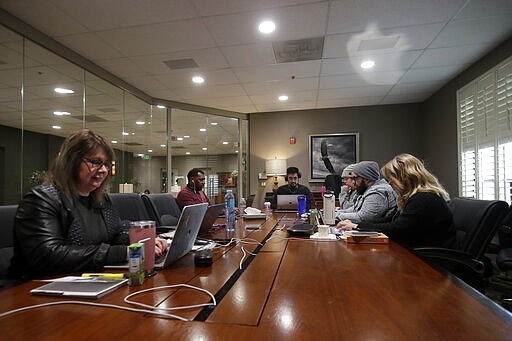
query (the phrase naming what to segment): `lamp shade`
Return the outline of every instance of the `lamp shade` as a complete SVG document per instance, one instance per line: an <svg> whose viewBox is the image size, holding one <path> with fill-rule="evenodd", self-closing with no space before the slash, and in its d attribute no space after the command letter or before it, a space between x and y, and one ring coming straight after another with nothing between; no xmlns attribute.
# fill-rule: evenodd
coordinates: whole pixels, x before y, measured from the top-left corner
<svg viewBox="0 0 512 341"><path fill-rule="evenodd" d="M286 175L287 164L286 159L276 159L278 158L274 159L266 160L265 165L267 175L275 176L282 175Z"/></svg>

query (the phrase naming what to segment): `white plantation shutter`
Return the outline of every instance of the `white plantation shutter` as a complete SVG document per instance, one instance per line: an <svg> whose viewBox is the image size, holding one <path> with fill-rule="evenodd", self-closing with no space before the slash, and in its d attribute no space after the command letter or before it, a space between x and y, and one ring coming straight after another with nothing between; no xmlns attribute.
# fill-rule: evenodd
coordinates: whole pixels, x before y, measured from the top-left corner
<svg viewBox="0 0 512 341"><path fill-rule="evenodd" d="M511 203L512 190L512 119L511 115L512 105L512 57L509 58L461 89L457 93L459 153L459 172L460 196L483 199L501 199Z"/></svg>

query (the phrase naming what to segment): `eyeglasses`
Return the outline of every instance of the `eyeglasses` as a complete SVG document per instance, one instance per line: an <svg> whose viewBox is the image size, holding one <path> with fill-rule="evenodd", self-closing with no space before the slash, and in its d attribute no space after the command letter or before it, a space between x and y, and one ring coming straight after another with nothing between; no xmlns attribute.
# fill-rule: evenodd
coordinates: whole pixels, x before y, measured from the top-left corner
<svg viewBox="0 0 512 341"><path fill-rule="evenodd" d="M103 161L99 159L95 159L83 158L83 160L88 162L91 166L94 169L98 169L102 167L103 165L109 171L112 167L112 162L107 160L108 161Z"/></svg>

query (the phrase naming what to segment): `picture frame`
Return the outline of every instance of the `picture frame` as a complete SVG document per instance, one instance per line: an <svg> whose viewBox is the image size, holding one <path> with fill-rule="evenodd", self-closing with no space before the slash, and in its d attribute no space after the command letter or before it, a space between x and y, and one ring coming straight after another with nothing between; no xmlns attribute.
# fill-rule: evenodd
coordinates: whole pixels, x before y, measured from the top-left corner
<svg viewBox="0 0 512 341"><path fill-rule="evenodd" d="M309 148L310 182L323 182L328 174L340 174L345 167L351 164L358 162L359 154L359 133L334 133L332 134L321 134L309 135Z"/></svg>

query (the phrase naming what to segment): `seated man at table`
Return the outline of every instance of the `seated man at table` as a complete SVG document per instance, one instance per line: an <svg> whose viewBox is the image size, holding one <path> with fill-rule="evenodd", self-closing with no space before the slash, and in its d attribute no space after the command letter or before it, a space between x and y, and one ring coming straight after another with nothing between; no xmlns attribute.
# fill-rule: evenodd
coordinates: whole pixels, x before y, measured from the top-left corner
<svg viewBox="0 0 512 341"><path fill-rule="evenodd" d="M271 202L271 206L274 210L277 206L277 195L297 194L306 195L306 210L309 210L311 207L311 193L308 187L300 184L298 182L301 176L299 169L296 167L287 167L287 184L279 187L273 197Z"/></svg>
<svg viewBox="0 0 512 341"><path fill-rule="evenodd" d="M182 210L184 206L190 205L194 204L205 203L211 204L209 199L206 195L203 190L205 183L206 179L204 171L198 168L194 168L189 171L187 175L188 183L178 194L176 201L180 209Z"/></svg>
<svg viewBox="0 0 512 341"><path fill-rule="evenodd" d="M379 165L374 161L361 161L353 166L352 171L352 175L356 190L358 196L353 206L336 212L336 220L350 220L356 223L363 221L374 222L387 222L391 220L397 210L396 196L395 192L385 179L380 179Z"/></svg>

